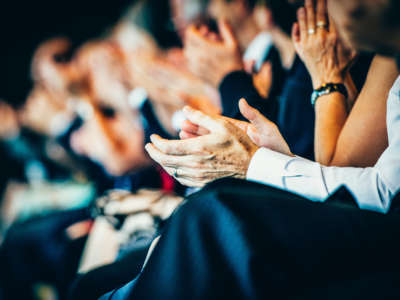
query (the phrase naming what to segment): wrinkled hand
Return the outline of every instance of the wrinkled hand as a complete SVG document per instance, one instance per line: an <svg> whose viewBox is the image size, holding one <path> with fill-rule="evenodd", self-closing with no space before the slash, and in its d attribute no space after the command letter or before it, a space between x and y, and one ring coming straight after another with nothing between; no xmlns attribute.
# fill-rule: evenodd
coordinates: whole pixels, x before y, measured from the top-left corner
<svg viewBox="0 0 400 300"><path fill-rule="evenodd" d="M293 27L292 36L296 51L305 64L312 78L313 84L315 89L326 83L343 83L345 75L354 59L356 55L355 51L343 43L339 36L333 20L328 20L326 4L326 0L318 0L314 9L314 0L305 0L305 7L300 8L298 12L298 22Z"/></svg>
<svg viewBox="0 0 400 300"><path fill-rule="evenodd" d="M225 177L245 178L250 161L252 157L258 148L251 140L246 133L225 119L217 116L213 117L204 114L185 106L184 113L189 121L207 130L206 134L192 139L180 140L166 140L156 135L151 136L152 143L146 144L146 149L150 156L164 168L170 175L175 177L178 181L184 185L194 187L201 187L214 180Z"/></svg>
<svg viewBox="0 0 400 300"><path fill-rule="evenodd" d="M208 30L206 26L197 27L193 25L188 28L185 35L185 46L184 51L189 70L198 77L217 87L226 75L234 71L243 69L242 59L238 44L230 26L226 21L218 21L220 36Z"/></svg>
<svg viewBox="0 0 400 300"><path fill-rule="evenodd" d="M260 147L264 147L284 154L292 156L290 149L280 132L277 126L266 118L257 110L248 105L248 104L244 99L240 99L239 106L240 110L243 116L250 121L250 123L228 118L223 118L225 119L246 133L255 144ZM186 139L193 138L204 135L210 132L205 128L186 120L182 125L182 130L180 133L180 139Z"/></svg>

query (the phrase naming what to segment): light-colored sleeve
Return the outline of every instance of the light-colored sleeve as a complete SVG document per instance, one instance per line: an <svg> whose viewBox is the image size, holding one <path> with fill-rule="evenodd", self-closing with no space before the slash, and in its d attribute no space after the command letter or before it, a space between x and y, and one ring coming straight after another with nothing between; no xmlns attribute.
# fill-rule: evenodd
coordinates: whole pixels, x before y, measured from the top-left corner
<svg viewBox="0 0 400 300"><path fill-rule="evenodd" d="M297 157L292 157L281 154L265 148L261 148L255 154L250 164L247 175L247 179L253 181L269 185L301 195L313 201L324 201L328 196L336 191L341 186L345 185L354 196L360 208L386 213L389 208L391 200L397 190L399 184L393 184L394 181L387 180L385 174L389 173L391 169L387 162L379 162L375 168L361 168L323 167L318 163ZM388 158L392 156L391 153L385 153L384 158Z"/></svg>
<svg viewBox="0 0 400 300"><path fill-rule="evenodd" d="M321 167L319 164L299 157L293 157L281 154L277 152L264 148L260 148L253 157L250 163L247 174L247 179L253 181L269 185L296 193L315 201L322 201L329 195L323 179Z"/></svg>

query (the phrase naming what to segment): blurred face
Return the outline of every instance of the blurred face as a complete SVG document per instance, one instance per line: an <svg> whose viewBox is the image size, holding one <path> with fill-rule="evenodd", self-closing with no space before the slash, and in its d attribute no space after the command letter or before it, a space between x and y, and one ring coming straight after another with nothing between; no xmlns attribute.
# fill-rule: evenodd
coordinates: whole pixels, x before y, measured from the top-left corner
<svg viewBox="0 0 400 300"><path fill-rule="evenodd" d="M357 49L377 52L386 55L392 55L400 50L400 28L388 25L387 13L390 8L390 0L328 0L328 5L329 11L337 26L343 38Z"/></svg>
<svg viewBox="0 0 400 300"><path fill-rule="evenodd" d="M72 64L68 61L65 61L64 55L70 50L70 42L64 38L55 38L46 41L40 45L34 54L32 65L32 72L33 80L43 86L47 89L57 93L63 94L67 93L68 86L73 82L79 80L79 74Z"/></svg>
<svg viewBox="0 0 400 300"><path fill-rule="evenodd" d="M109 174L116 176L120 176L132 170L142 167L148 163L148 157L144 154L143 135L143 131L138 124L134 121L137 117L129 113L125 114L116 111L113 117L98 116L89 118L80 129L73 133L70 140L72 149L79 154L87 157L103 166Z"/></svg>
<svg viewBox="0 0 400 300"><path fill-rule="evenodd" d="M132 87L130 83L127 79L126 71L124 67L122 54L119 50L119 48L108 42L96 41L94 42L89 42L79 50L76 61L79 71L87 76L94 100L104 105L121 109L125 109L128 104L128 95Z"/></svg>

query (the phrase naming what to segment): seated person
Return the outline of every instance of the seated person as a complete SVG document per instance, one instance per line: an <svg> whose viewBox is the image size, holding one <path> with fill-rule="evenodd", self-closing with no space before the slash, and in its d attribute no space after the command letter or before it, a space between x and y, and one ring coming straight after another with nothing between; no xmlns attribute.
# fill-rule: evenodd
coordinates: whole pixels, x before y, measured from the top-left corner
<svg viewBox="0 0 400 300"><path fill-rule="evenodd" d="M375 212L386 213L398 204L395 195L400 189L399 133L400 99L400 77L390 91L387 103L387 125L389 145L373 168L328 167L293 156L275 129L269 132L270 149L257 147L247 135L232 123L220 118L207 116L197 111L186 109L186 115L191 122L207 129L209 133L191 140L169 142L155 138L153 144L146 147L152 156L184 182L201 184L210 173L241 178L258 181L281 188L277 189L253 183L229 180L213 184L201 192L190 197L174 216L163 234L141 274L137 279L119 290L104 296L104 299L158 299L166 296L175 299L207 299L230 298L261 299L279 296L283 299L353 299L357 297L368 299L399 297L398 281L399 265L397 258L399 244L392 238L399 234L399 216L395 214L383 215ZM393 54L400 52L400 45L392 39L399 31L397 1L367 3L358 0L344 1L328 0L331 14L344 38L358 47ZM306 7L299 10L298 42L307 37L310 28L325 34L327 19L323 9L324 1L318 1L316 15L311 1L306 1ZM357 207L342 202L338 205L316 203L281 190L283 189L307 196L311 200L323 201L343 184L354 196ZM249 119L268 124L257 112L242 101L241 110ZM347 100L339 91L334 93L343 106ZM353 8L359 13L355 18ZM320 97L316 105L324 99ZM325 26L316 27L318 23Z"/></svg>

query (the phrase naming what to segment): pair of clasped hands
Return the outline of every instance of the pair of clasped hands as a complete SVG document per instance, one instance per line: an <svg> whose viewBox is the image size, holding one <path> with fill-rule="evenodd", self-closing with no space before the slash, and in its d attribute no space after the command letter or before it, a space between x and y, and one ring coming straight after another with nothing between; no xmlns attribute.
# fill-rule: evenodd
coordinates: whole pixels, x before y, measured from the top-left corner
<svg viewBox="0 0 400 300"><path fill-rule="evenodd" d="M265 147L288 155L292 155L288 146L279 131L276 125L268 120L255 109L248 105L245 99L240 99L239 104L240 112L251 122L244 122L220 116L207 115L188 106L183 109L186 119L183 123L180 135L181 140L166 140L157 135L151 135L151 141L145 147L151 158L160 164L166 171L183 185L191 187L201 187L214 180L226 177L245 178L252 157L260 147Z"/></svg>

